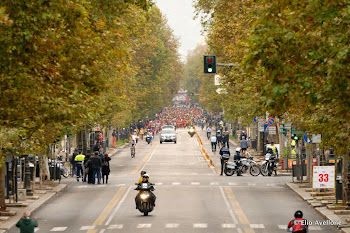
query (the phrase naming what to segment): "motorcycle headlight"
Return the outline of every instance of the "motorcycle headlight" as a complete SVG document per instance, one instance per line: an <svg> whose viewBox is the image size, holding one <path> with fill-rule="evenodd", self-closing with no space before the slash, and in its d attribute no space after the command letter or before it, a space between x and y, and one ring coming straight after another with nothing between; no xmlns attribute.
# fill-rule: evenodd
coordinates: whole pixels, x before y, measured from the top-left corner
<svg viewBox="0 0 350 233"><path fill-rule="evenodd" d="M144 194L142 194L140 195L141 199L145 199L150 195Z"/></svg>

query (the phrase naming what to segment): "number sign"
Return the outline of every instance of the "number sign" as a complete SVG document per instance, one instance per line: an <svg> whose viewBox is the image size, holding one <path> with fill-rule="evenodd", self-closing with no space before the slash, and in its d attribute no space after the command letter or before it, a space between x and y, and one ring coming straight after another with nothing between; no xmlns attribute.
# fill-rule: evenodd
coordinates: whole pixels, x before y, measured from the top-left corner
<svg viewBox="0 0 350 233"><path fill-rule="evenodd" d="M313 188L335 188L335 167L333 166L313 166Z"/></svg>

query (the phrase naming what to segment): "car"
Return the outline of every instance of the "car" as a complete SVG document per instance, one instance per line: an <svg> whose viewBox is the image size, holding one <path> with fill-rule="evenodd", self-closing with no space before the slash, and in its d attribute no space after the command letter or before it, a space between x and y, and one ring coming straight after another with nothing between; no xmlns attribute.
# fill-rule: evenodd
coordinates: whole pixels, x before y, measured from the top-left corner
<svg viewBox="0 0 350 233"><path fill-rule="evenodd" d="M165 129L171 129L176 130L175 127L176 126L170 125L165 125L167 126L162 126L162 130Z"/></svg>
<svg viewBox="0 0 350 233"><path fill-rule="evenodd" d="M174 128L163 128L160 134L160 144L162 144L164 142L174 142L176 145L177 141L177 137L176 133L177 134Z"/></svg>

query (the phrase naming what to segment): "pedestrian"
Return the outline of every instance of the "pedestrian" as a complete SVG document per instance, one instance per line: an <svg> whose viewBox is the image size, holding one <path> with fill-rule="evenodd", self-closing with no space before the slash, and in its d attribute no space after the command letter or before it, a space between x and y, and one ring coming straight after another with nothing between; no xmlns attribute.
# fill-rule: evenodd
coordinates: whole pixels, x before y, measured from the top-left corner
<svg viewBox="0 0 350 233"><path fill-rule="evenodd" d="M248 141L244 138L246 137L242 137L242 140L240 142L240 147L243 155L245 156L247 151L248 145Z"/></svg>
<svg viewBox="0 0 350 233"><path fill-rule="evenodd" d="M102 163L102 162L98 152L96 151L94 156L91 159L91 165L93 172L93 178L92 183L95 184L95 179L97 174L98 185L99 183L100 185L101 174L100 169L101 171Z"/></svg>
<svg viewBox="0 0 350 233"><path fill-rule="evenodd" d="M85 156L84 165L84 175L83 182L86 182L86 177L88 177L89 172L91 168L91 155L89 154L87 154L86 158Z"/></svg>
<svg viewBox="0 0 350 233"><path fill-rule="evenodd" d="M217 140L216 135L213 134L210 138L211 142L212 152L216 151Z"/></svg>
<svg viewBox="0 0 350 233"><path fill-rule="evenodd" d="M34 233L34 228L37 227L38 227L37 217L34 217L32 220L30 217L30 213L29 211L25 211L23 215L19 221L17 222L16 227L20 228L20 233Z"/></svg>
<svg viewBox="0 0 350 233"><path fill-rule="evenodd" d="M222 136L220 132L221 131L217 131L216 137L217 139L217 144L220 145L223 141L222 140Z"/></svg>
<svg viewBox="0 0 350 233"><path fill-rule="evenodd" d="M229 131L226 131L225 135L223 136L224 138L225 143L226 141L227 148L231 148L229 146Z"/></svg>
<svg viewBox="0 0 350 233"><path fill-rule="evenodd" d="M72 177L73 177L75 173L76 175L76 165L75 158L79 153L78 154L78 149L76 148L73 153L71 160L72 168Z"/></svg>
<svg viewBox="0 0 350 233"><path fill-rule="evenodd" d="M112 147L116 148L114 147L116 147L116 143L117 135L116 130L113 130L112 136L113 138L113 142Z"/></svg>
<svg viewBox="0 0 350 233"><path fill-rule="evenodd" d="M84 160L85 160L85 154L84 156L80 150L79 153L75 158L76 165L77 169L76 178L77 176L77 182L79 182L80 174L81 173L83 179L83 168L82 168Z"/></svg>
<svg viewBox="0 0 350 233"><path fill-rule="evenodd" d="M106 185L108 182L108 178L110 171L110 167L109 162L111 159L106 152L104 155L104 158L102 160L102 177L103 183L105 183L105 179L104 179L106 175Z"/></svg>
<svg viewBox="0 0 350 233"><path fill-rule="evenodd" d="M221 172L220 176L224 175L223 174L223 171L225 163L224 160L225 162L225 158L227 161L230 156L230 152L228 148L224 146L226 145L223 143L220 145L222 146L219 153L220 154L221 166Z"/></svg>
<svg viewBox="0 0 350 233"><path fill-rule="evenodd" d="M97 142L94 147L93 150L93 151L97 151L97 153L100 149L100 142Z"/></svg>

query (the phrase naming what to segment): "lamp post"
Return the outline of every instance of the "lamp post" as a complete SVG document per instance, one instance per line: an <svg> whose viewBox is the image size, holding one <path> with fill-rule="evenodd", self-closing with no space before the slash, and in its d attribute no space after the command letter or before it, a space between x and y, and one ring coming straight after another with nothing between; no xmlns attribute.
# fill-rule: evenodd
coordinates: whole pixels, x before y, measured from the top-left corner
<svg viewBox="0 0 350 233"><path fill-rule="evenodd" d="M34 196L33 195L31 184L31 173L29 163L28 155L25 155L25 172L24 187L26 190L26 195L30 196Z"/></svg>

